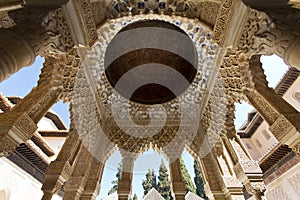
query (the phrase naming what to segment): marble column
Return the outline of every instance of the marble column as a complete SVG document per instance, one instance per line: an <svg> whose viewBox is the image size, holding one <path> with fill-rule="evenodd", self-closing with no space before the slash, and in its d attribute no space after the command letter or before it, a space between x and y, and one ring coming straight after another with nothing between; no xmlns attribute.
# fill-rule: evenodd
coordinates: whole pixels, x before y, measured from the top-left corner
<svg viewBox="0 0 300 200"><path fill-rule="evenodd" d="M226 199L226 195L224 193L226 186L223 180L221 171L220 170L216 159L212 152L210 152L203 158L202 159L204 167L207 177L207 181L208 181L211 192L211 195L208 195L208 197L216 200L222 200Z"/></svg>
<svg viewBox="0 0 300 200"><path fill-rule="evenodd" d="M42 200L51 200L53 195L58 193L61 189L64 184L69 178L73 170L75 161L78 156L77 154L80 147L80 141L77 133L73 127L72 123L70 128L69 135L55 161L51 162L49 167L47 169L45 177L45 180L43 184L42 189L44 193Z"/></svg>
<svg viewBox="0 0 300 200"><path fill-rule="evenodd" d="M1 54L0 63L0 82L8 78L8 77L24 67L33 64L36 56L36 52L32 46L26 38L18 33L20 29L17 24L17 26L9 29L0 29L0 56Z"/></svg>
<svg viewBox="0 0 300 200"><path fill-rule="evenodd" d="M226 200L231 200L238 199L242 200L244 199L243 192L243 184L239 181L237 177L235 176L233 167L234 167L233 163L229 155L229 153L224 146L223 142L220 140L216 145L214 150L213 152L216 157L216 159L218 163L219 168L222 174L222 178L225 185L223 192L225 196Z"/></svg>
<svg viewBox="0 0 300 200"><path fill-rule="evenodd" d="M64 188L65 193L63 199L64 200L80 200L82 194L86 185L91 166L92 162L92 157L86 148L82 145L81 145L80 149L77 155L77 158L75 162L74 168L70 177L68 181L65 183Z"/></svg>
<svg viewBox="0 0 300 200"><path fill-rule="evenodd" d="M105 163L94 158L92 158L90 171L88 177L86 184L82 193L81 196L80 200L95 200L99 194L100 190L101 182L102 177L105 164Z"/></svg>
<svg viewBox="0 0 300 200"><path fill-rule="evenodd" d="M174 195L176 200L183 200L185 199L186 191L186 187L183 178L182 174L181 169L180 159L179 158L169 164L170 166L170 178Z"/></svg>
<svg viewBox="0 0 300 200"><path fill-rule="evenodd" d="M121 178L118 184L118 189L117 191L119 200L129 200L130 196L131 196L132 182L133 172L134 162L136 158L136 155L133 153L122 151L121 150L121 154L123 158L122 161L122 165Z"/></svg>

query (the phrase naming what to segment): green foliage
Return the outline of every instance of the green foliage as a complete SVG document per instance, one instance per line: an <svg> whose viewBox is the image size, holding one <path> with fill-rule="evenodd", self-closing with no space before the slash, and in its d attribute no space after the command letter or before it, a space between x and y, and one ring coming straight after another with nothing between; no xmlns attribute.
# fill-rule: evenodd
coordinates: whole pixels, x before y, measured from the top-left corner
<svg viewBox="0 0 300 200"><path fill-rule="evenodd" d="M195 194L196 194L196 189L191 178L184 162L182 158L180 158L180 162L181 170L183 178L183 180L186 186L186 192L190 192L189 191Z"/></svg>
<svg viewBox="0 0 300 200"><path fill-rule="evenodd" d="M162 196L165 200L169 200L172 199L171 194L170 187L170 183L168 175L168 171L163 161L162 162L159 169L159 173L158 180L159 180L157 189L158 191Z"/></svg>
<svg viewBox="0 0 300 200"><path fill-rule="evenodd" d="M196 187L196 194L202 198L206 200L208 200L208 198L205 193L204 189L204 185L203 180L201 174L200 168L198 163L195 159L194 161L194 168L195 176L194 180Z"/></svg>
<svg viewBox="0 0 300 200"><path fill-rule="evenodd" d="M148 171L146 175L146 179L144 181L143 179L142 185L144 189L144 195L145 195L154 187L156 189L157 189L156 178L153 168L152 170L152 172L149 168Z"/></svg>
<svg viewBox="0 0 300 200"><path fill-rule="evenodd" d="M118 188L118 184L121 178L121 173L122 165L120 162L119 165L117 169L116 179L111 182L113 184L114 184L112 188L109 190L108 195L112 194L116 192L117 192Z"/></svg>
<svg viewBox="0 0 300 200"><path fill-rule="evenodd" d="M138 198L136 194L135 193L132 200L138 200Z"/></svg>

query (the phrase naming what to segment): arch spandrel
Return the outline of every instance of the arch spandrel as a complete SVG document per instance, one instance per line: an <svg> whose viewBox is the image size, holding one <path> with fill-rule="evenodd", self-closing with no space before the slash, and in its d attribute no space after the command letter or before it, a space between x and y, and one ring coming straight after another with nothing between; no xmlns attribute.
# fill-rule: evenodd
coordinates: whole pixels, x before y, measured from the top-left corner
<svg viewBox="0 0 300 200"><path fill-rule="evenodd" d="M220 0L195 1L191 0L186 1L182 0L158 0L160 1L151 0L147 1L143 0L132 0L128 1L124 0L100 0L96 1L92 1L91 6L94 14L95 20L97 27L101 26L107 19L114 19L127 16L131 16L143 14L155 14L171 16L180 16L192 19L198 19L212 28L214 26L218 12L221 2Z"/></svg>

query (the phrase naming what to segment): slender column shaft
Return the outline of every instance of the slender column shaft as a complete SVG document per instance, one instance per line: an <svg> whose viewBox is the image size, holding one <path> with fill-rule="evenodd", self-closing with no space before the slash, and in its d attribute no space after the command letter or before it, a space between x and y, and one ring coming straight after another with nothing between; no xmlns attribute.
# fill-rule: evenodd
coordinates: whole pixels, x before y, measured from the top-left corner
<svg viewBox="0 0 300 200"><path fill-rule="evenodd" d="M178 200L183 200L185 199L186 189L185 183L184 183L182 174L181 170L181 166L179 158L178 160L177 158L174 162L170 163L170 175L172 186L173 191L175 195L175 199Z"/></svg>
<svg viewBox="0 0 300 200"><path fill-rule="evenodd" d="M117 190L119 200L127 200L130 198L131 194L132 184L133 170L135 158L131 153L125 152L121 152L121 153L123 157L122 167L121 178L118 184L118 192Z"/></svg>
<svg viewBox="0 0 300 200"><path fill-rule="evenodd" d="M69 135L64 144L56 160L52 162L51 163L49 167L47 168L45 181L42 187L44 194L42 198L42 200L51 200L53 195L59 192L63 185L69 178L71 174L74 167L75 166L71 166L75 163L75 159L78 155L77 154L78 150L80 147L80 142L78 138L78 134L71 128Z"/></svg>

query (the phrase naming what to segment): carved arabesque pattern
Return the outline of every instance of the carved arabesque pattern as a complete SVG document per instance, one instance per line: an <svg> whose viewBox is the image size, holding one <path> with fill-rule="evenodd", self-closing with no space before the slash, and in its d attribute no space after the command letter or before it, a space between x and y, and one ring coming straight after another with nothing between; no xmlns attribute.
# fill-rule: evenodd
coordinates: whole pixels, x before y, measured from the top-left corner
<svg viewBox="0 0 300 200"><path fill-rule="evenodd" d="M237 47L244 52L251 55L258 54L272 54L274 53L284 58L284 54L287 48L294 42L297 37L294 33L288 32L283 30L275 24L270 17L268 17L265 13L254 10L255 9L249 9L249 17L245 25L240 37Z"/></svg>
<svg viewBox="0 0 300 200"><path fill-rule="evenodd" d="M39 54L46 57L48 54L64 53L73 48L74 42L71 36L70 29L62 13L62 9L60 8L56 9L43 7L38 8L34 7L27 7L25 8L9 12L9 15L17 25L19 28L16 29L16 33L31 45L34 49L36 54ZM11 29L14 30L14 27Z"/></svg>
<svg viewBox="0 0 300 200"><path fill-rule="evenodd" d="M0 11L0 28L10 28L16 24L9 18L8 13L4 11Z"/></svg>
<svg viewBox="0 0 300 200"><path fill-rule="evenodd" d="M108 14L109 18L115 18L133 15L148 14L148 13L169 15L170 16L174 15L178 16L182 16L193 19L197 18L206 23L213 28L214 23L215 23L220 2L216 1L205 1L207 2L201 1L197 2L190 0L118 0L110 1L110 0L105 3L109 9L109 13ZM98 4L103 4L103 2L99 2Z"/></svg>
<svg viewBox="0 0 300 200"><path fill-rule="evenodd" d="M232 8L233 4L233 0L225 0L221 5L219 10L215 26L214 27L213 39L221 46L225 45L224 44L227 27L228 23L231 19L233 14L233 10Z"/></svg>

